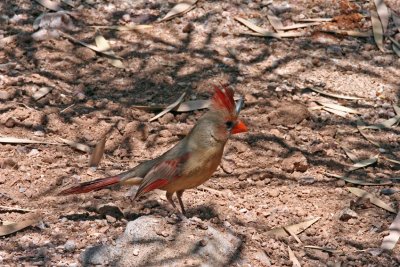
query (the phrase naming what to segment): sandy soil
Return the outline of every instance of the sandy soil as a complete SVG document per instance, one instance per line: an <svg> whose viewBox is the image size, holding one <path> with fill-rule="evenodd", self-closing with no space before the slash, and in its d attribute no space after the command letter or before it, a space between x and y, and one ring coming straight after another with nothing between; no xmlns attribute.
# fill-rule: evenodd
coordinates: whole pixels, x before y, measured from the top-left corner
<svg viewBox="0 0 400 267"><path fill-rule="evenodd" d="M248 133L234 136L227 146L221 167L203 189L189 190L184 195L189 217L195 216L218 227L229 225L244 242L238 266L292 266L288 253L288 244L303 266L361 266L395 266L400 264L399 245L391 252L375 256L371 250L380 246L395 215L366 201L361 201L347 190L347 186L358 187L374 194L397 210L400 197L398 184L379 186L358 186L329 176L325 173L344 175L353 163L345 154L343 147L352 151L359 160L381 154L376 164L350 172L349 177L371 182L386 181L400 174L400 166L386 159L400 159L398 127L381 130L365 130L371 140L380 144L380 149L357 132L356 121L361 118L368 125L396 116L391 104L397 104L399 94L400 60L393 54L379 51L372 38L356 38L318 32L320 25L308 30L311 36L286 39L261 38L240 34L249 30L234 20L235 15L250 19L262 26L272 30L267 19L267 1L199 1L196 8L181 17L155 25L151 30L129 31L96 30L110 42L116 54L122 57L126 69L117 69L106 58L65 38L37 41L31 39L34 20L47 9L31 0L1 1L0 38L15 35L0 51L0 135L56 142L63 138L94 146L106 131L110 131L103 160L96 171L88 167L89 154L66 146L46 144L0 144L0 205L35 210L42 218L41 223L0 239L0 266L79 266L79 254L88 246L101 243L112 244L123 231L127 222L148 214L168 216L174 213L161 192L151 192L136 202L130 201L130 188L114 188L72 197L59 197L55 195L63 186L118 173L163 153L185 135L204 111L169 113L156 121L147 122L157 111L133 109L132 105L169 104L176 100L183 92L187 92L186 100L207 99L212 91L212 84L227 83L246 99L246 105L241 114L250 129ZM68 33L80 40L93 44L96 31L91 25L121 25L129 23L151 23L168 12L174 5L174 1L83 1L75 0L75 8L62 6L74 12L72 21L76 29ZM343 16L330 26L344 29L365 30L370 28L369 11L372 5L367 1L332 1L274 1L272 8L286 26L296 19ZM299 243L292 237L274 238L265 234L270 229L299 222L320 216L319 221L297 236L303 243ZM318 108L318 101L332 102L356 109L359 113L341 117ZM98 213L96 206L112 202L123 210L124 218L116 220ZM21 221L33 213L0 209L0 220L5 221ZM326 97L308 89L315 88L337 94L361 97L361 100L346 100ZM42 87L53 88L50 93L36 101L31 97ZM349 207L358 214L354 218L340 219L340 212ZM305 248L304 245L328 247L339 251L334 253Z"/></svg>

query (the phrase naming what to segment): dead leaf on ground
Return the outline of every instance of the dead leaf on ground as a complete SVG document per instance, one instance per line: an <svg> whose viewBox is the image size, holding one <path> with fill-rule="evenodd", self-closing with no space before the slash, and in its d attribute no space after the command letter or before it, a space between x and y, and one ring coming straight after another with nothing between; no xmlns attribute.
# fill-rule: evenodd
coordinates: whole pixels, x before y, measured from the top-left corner
<svg viewBox="0 0 400 267"><path fill-rule="evenodd" d="M60 36L61 35L66 38L73 42L77 43L88 48L93 50L94 51L104 55L105 56L110 57L116 59L122 59L122 57L120 57L108 51L103 51L96 46L94 45L88 44L84 42L78 40L72 36L63 32L60 32Z"/></svg>
<svg viewBox="0 0 400 267"><path fill-rule="evenodd" d="M389 235L385 236L381 245L381 249L386 250L393 250L393 249L396 245L400 237L400 212L399 212L392 223L389 227Z"/></svg>
<svg viewBox="0 0 400 267"><path fill-rule="evenodd" d="M349 149L345 147L341 146L341 147L345 153L349 158L351 161L356 162L358 161L358 159L356 155Z"/></svg>
<svg viewBox="0 0 400 267"><path fill-rule="evenodd" d="M323 247L308 245L307 245L303 247L305 248L319 250L330 253L334 254L341 253L342 253L341 251L333 249L334 248Z"/></svg>
<svg viewBox="0 0 400 267"><path fill-rule="evenodd" d="M60 3L56 1L46 0L35 0L36 2L45 7L53 11L58 11L62 9L60 6Z"/></svg>
<svg viewBox="0 0 400 267"><path fill-rule="evenodd" d="M186 13L195 8L195 3L196 5L197 0L185 0L175 5L166 15L164 15L166 16L157 22L161 22L172 19L176 17Z"/></svg>
<svg viewBox="0 0 400 267"><path fill-rule="evenodd" d="M354 109L343 106L338 104L325 102L321 101L316 101L320 104L327 108L336 110L341 111L347 113L360 114L362 113Z"/></svg>
<svg viewBox="0 0 400 267"><path fill-rule="evenodd" d="M378 186L387 185L391 185L392 183L391 181L379 183L375 183L363 181L364 180L355 179L347 177L334 174L330 173L324 173L327 175L331 177L332 177L336 178L341 179L349 183L366 186Z"/></svg>
<svg viewBox="0 0 400 267"><path fill-rule="evenodd" d="M157 119L165 114L169 112L179 105L182 101L186 94L187 93L183 93L177 100L168 106L162 111L158 114L150 119L149 118L149 122L153 121Z"/></svg>
<svg viewBox="0 0 400 267"><path fill-rule="evenodd" d="M372 140L371 139L366 133L365 134L363 130L362 130L365 125L361 120L357 120L357 128L360 134L368 141L372 144L373 144L378 147L380 147L380 144L379 143Z"/></svg>
<svg viewBox="0 0 400 267"><path fill-rule="evenodd" d="M395 213L397 212L390 206L372 194L368 192L358 188L352 187L347 187L348 190L352 193L358 197L365 199L369 199L369 201L375 205L384 209L390 212Z"/></svg>
<svg viewBox="0 0 400 267"><path fill-rule="evenodd" d="M61 141L70 146L80 151L84 152L89 153L91 152L91 148L87 145L80 143L74 142L74 141L62 138L60 138Z"/></svg>
<svg viewBox="0 0 400 267"><path fill-rule="evenodd" d="M389 158L384 156L383 158L388 161L396 164L400 164L400 161Z"/></svg>
<svg viewBox="0 0 400 267"><path fill-rule="evenodd" d="M283 32L275 33L277 32L272 32L260 27L249 21L239 17L235 17L235 21L236 20L255 32L256 33L244 33L246 34L254 36L267 37L272 37L280 39L280 38L289 37L299 37L307 35L309 33L303 32L293 31Z"/></svg>
<svg viewBox="0 0 400 267"><path fill-rule="evenodd" d="M379 154L376 155L368 159L363 160L356 162L350 169L349 167L349 171L353 171L358 169L363 168L376 163L378 161L379 155Z"/></svg>
<svg viewBox="0 0 400 267"><path fill-rule="evenodd" d="M321 95L326 95L335 98L343 99L354 100L359 100L363 98L358 97L348 96L340 95L327 92L326 91L315 88L308 87L307 89L309 89L318 93L323 94Z"/></svg>
<svg viewBox="0 0 400 267"><path fill-rule="evenodd" d="M98 29L105 29L121 31L134 31L146 29L153 28L153 26L151 25L126 25L124 26L92 26L93 28Z"/></svg>
<svg viewBox="0 0 400 267"><path fill-rule="evenodd" d="M301 267L301 265L297 258L296 257L294 253L291 249L289 245L288 248L289 260L292 261L292 267Z"/></svg>
<svg viewBox="0 0 400 267"><path fill-rule="evenodd" d="M296 224L282 227L275 228L266 232L265 234L268 236L282 237L286 237L289 235L285 229L289 229L292 232L296 234L299 234L308 228L320 219L320 217L319 217L309 220Z"/></svg>
<svg viewBox="0 0 400 267"><path fill-rule="evenodd" d="M382 24L380 20L376 11L372 10L371 11L371 19L373 30L373 34L375 42L379 49L383 52L385 52L384 46L383 43L383 29Z"/></svg>
<svg viewBox="0 0 400 267"><path fill-rule="evenodd" d="M348 114L349 113L345 112L334 109L326 107L323 107L323 111L324 110L337 115L341 117L346 118Z"/></svg>
<svg viewBox="0 0 400 267"><path fill-rule="evenodd" d="M34 96L32 96L34 100L38 100L43 97L49 93L54 89L50 87L43 87L41 88L32 95Z"/></svg>
<svg viewBox="0 0 400 267"><path fill-rule="evenodd" d="M319 31L324 32L331 33L348 36L355 37L359 37L366 38L374 36L372 31L366 31L364 32L352 30L331 29L319 29Z"/></svg>
<svg viewBox="0 0 400 267"><path fill-rule="evenodd" d="M101 51L109 53L114 56L115 56L114 50L113 52L111 49L111 47L108 41L101 35L98 35L95 37L95 41L96 45ZM125 67L122 61L118 59L108 59L108 62L112 65L118 68L123 68Z"/></svg>
<svg viewBox="0 0 400 267"><path fill-rule="evenodd" d="M103 156L106 142L107 138L107 134L105 134L96 145L91 155L89 162L89 166L92 167L97 167L101 160Z"/></svg>
<svg viewBox="0 0 400 267"><path fill-rule="evenodd" d="M0 236L3 236L8 235L21 230L39 222L41 220L38 216L37 218L30 219L19 222L9 224L5 225L0 225Z"/></svg>
<svg viewBox="0 0 400 267"><path fill-rule="evenodd" d="M395 116L395 117L388 119L380 123L372 125L360 126L361 129L371 129L380 130L390 128L397 124L399 122L400 118L400 116Z"/></svg>
<svg viewBox="0 0 400 267"><path fill-rule="evenodd" d="M300 23L296 23L291 25L285 26L284 26L279 18L270 10L268 10L267 13L267 17L270 23L274 29L278 32L287 30L291 30L295 29L308 27L312 26L319 25L322 23L320 22Z"/></svg>
<svg viewBox="0 0 400 267"><path fill-rule="evenodd" d="M392 48L395 53L399 58L400 56L400 43L396 41L396 40L389 36L390 41L391 39L392 44Z"/></svg>
<svg viewBox="0 0 400 267"><path fill-rule="evenodd" d="M178 112L187 112L202 109L208 108L210 105L210 100L191 100L193 101L189 101L183 102L181 103L176 110Z"/></svg>
<svg viewBox="0 0 400 267"><path fill-rule="evenodd" d="M10 137L2 136L4 137L0 137L0 143L17 144L46 144L61 145L58 143L51 142L45 141L41 141L28 139L22 138Z"/></svg>
<svg viewBox="0 0 400 267"><path fill-rule="evenodd" d="M386 33L388 27L390 14L388 7L386 5L383 0L374 0L374 3L377 10L378 15L382 25L383 33Z"/></svg>
<svg viewBox="0 0 400 267"><path fill-rule="evenodd" d="M329 22L333 21L333 18L307 18L303 19L298 19L294 21L309 22Z"/></svg>
<svg viewBox="0 0 400 267"><path fill-rule="evenodd" d="M25 209L21 208L14 207L4 206L0 206L0 210L4 210L10 212L33 212L34 210Z"/></svg>

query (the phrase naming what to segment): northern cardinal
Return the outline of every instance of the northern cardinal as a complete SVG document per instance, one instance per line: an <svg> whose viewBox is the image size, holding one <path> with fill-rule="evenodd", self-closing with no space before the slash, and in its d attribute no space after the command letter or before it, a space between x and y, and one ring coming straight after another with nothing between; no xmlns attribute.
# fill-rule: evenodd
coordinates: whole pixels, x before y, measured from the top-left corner
<svg viewBox="0 0 400 267"><path fill-rule="evenodd" d="M86 182L62 191L59 195L79 194L101 189L116 184L140 185L134 199L136 199L146 193L155 189L165 190L167 199L176 210L176 206L172 198L173 194L176 193L183 215L185 212L182 197L184 190L197 187L207 181L220 164L224 148L227 141L231 134L235 134L248 131L246 125L238 119L238 116L243 104L243 99L240 99L236 105L233 98L234 93L232 89L226 86L222 88L215 86L215 91L211 101L209 111L204 114L186 137L179 142L172 148L157 158L142 163L128 171L114 176Z"/></svg>

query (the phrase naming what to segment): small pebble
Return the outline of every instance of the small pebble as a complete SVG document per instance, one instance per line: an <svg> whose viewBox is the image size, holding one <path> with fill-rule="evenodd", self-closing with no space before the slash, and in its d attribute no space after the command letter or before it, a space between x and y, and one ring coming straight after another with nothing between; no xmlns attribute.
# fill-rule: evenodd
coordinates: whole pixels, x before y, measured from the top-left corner
<svg viewBox="0 0 400 267"><path fill-rule="evenodd" d="M71 252L75 250L76 248L76 246L75 241L71 240L68 240L64 245L64 250Z"/></svg>

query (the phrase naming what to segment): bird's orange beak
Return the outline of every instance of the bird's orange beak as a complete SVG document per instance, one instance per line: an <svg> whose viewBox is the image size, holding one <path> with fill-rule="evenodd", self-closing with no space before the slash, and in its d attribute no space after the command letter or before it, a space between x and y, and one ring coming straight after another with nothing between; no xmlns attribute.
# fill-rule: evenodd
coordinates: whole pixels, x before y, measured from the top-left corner
<svg viewBox="0 0 400 267"><path fill-rule="evenodd" d="M249 131L248 130L247 126L241 121L239 119L233 128L232 127L231 133L234 134L245 132Z"/></svg>

